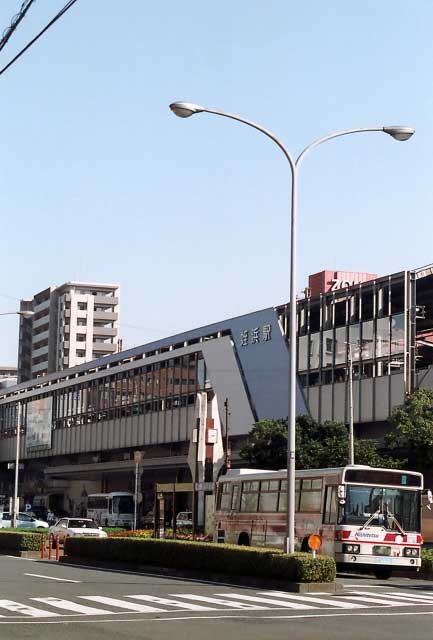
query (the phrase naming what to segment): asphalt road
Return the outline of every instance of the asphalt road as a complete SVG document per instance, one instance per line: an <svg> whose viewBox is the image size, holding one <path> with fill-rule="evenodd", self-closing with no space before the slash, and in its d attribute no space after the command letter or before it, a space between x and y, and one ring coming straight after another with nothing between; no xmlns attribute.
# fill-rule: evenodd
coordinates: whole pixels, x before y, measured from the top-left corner
<svg viewBox="0 0 433 640"><path fill-rule="evenodd" d="M351 640L411 638L415 640L431 640L433 635L433 583L399 578L383 581L368 577L339 577L345 587L339 594L298 594L240 587L209 582L86 568L79 568L51 563L0 556L0 640L34 638L52 640L120 640L124 639L157 640L211 640L215 639L258 640L310 640L314 639Z"/></svg>

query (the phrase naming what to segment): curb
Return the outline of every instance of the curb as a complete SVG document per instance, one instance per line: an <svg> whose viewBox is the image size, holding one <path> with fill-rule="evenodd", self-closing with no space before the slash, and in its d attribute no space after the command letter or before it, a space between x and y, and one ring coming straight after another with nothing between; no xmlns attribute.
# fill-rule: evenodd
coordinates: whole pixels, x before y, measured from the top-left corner
<svg viewBox="0 0 433 640"><path fill-rule="evenodd" d="M77 557L61 556L59 562L68 565L91 569L100 569L122 573L149 574L157 575L162 577L179 578L228 584L236 586L271 589L296 593L335 593L344 590L342 584L336 582L326 583L290 583L275 579L246 576L232 576L224 574L202 573L197 571L172 569L164 567L123 563L113 563Z"/></svg>

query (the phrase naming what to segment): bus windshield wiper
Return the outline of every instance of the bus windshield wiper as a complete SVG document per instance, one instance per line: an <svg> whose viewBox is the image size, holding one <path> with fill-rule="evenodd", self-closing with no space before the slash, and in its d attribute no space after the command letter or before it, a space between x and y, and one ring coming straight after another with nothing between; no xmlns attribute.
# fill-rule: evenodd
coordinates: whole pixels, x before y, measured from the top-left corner
<svg viewBox="0 0 433 640"><path fill-rule="evenodd" d="M385 514L388 520L390 520L395 524L402 535L406 535L406 533L402 527L393 513L392 513L387 509Z"/></svg>
<svg viewBox="0 0 433 640"><path fill-rule="evenodd" d="M372 521L381 514L381 510L379 509L374 513L373 513L363 525L358 529L359 531L369 526Z"/></svg>

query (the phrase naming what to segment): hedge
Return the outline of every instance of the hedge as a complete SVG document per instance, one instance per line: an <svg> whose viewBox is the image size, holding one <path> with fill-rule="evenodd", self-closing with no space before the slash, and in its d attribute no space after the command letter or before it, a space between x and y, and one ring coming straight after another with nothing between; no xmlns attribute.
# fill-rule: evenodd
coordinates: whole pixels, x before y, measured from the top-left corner
<svg viewBox="0 0 433 640"><path fill-rule="evenodd" d="M70 537L66 539L65 555L93 560L138 564L176 569L200 570L207 573L215 573L239 576L257 576L295 582L331 582L335 579L336 567L333 559L325 556L314 557L307 553L297 553L289 555L273 550L258 548L243 547L232 545L192 542L173 540L161 540L137 538L111 538L101 539L77 537Z"/></svg>
<svg viewBox="0 0 433 640"><path fill-rule="evenodd" d="M433 579L433 549L421 550L421 560L422 558L421 567L421 577L428 579Z"/></svg>
<svg viewBox="0 0 433 640"><path fill-rule="evenodd" d="M0 553L3 551L40 551L41 547L41 533L34 533L10 531L0 531Z"/></svg>

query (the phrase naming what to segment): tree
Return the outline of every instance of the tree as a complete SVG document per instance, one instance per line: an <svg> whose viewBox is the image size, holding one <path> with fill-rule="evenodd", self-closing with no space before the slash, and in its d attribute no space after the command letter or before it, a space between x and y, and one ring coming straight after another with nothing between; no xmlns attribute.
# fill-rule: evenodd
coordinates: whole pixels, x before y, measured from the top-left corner
<svg viewBox="0 0 433 640"><path fill-rule="evenodd" d="M240 452L241 458L259 468L268 469L281 469L286 467L287 463L287 420L277 420L265 419L255 423L248 436L247 442L242 448Z"/></svg>
<svg viewBox="0 0 433 640"><path fill-rule="evenodd" d="M302 415L297 417L296 432L296 467L299 469L337 467L346 465L348 461L348 428L341 422L328 421L321 425L308 415ZM278 469L285 468L287 463L287 420L267 420L258 421L250 431L246 445L241 449L240 456L249 463L260 468L271 469ZM395 467L404 466L404 461L381 455L378 450L375 442L371 440L355 439L355 463L360 464L367 464L372 466Z"/></svg>
<svg viewBox="0 0 433 640"><path fill-rule="evenodd" d="M386 445L392 450L403 452L408 456L410 468L414 468L421 471L431 470L433 463L433 390L419 389L412 394L408 395L403 406L394 409L390 419L391 431L386 437Z"/></svg>

